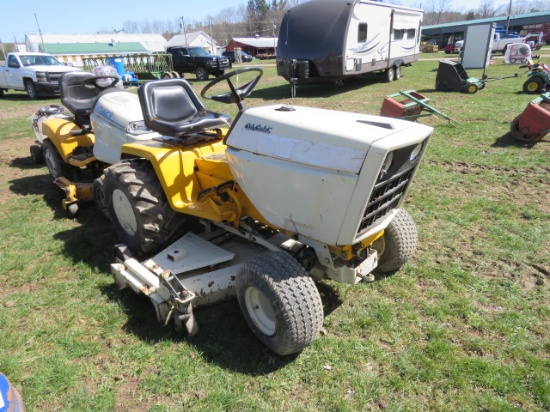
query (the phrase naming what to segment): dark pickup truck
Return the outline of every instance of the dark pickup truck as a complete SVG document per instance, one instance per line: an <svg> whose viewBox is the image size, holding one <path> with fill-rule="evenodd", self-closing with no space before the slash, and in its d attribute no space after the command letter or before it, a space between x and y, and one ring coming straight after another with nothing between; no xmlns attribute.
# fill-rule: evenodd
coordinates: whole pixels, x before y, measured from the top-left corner
<svg viewBox="0 0 550 412"><path fill-rule="evenodd" d="M210 54L204 49L200 47L187 47L175 46L167 49L166 52L172 56L173 69L183 78L183 73L195 73L197 80L207 80L210 75L219 76L224 74L225 70L230 68L230 60L225 57Z"/></svg>

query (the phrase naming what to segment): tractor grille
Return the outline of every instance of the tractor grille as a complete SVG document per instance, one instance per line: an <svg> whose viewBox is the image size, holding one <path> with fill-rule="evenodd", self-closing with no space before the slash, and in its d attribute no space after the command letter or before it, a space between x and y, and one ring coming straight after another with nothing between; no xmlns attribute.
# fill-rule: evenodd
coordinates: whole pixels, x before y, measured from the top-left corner
<svg viewBox="0 0 550 412"><path fill-rule="evenodd" d="M393 163L398 165L392 167L387 171L381 171L367 204L365 212L361 220L358 235L369 229L376 221L385 216L399 205L409 186L415 171L420 162L421 154L413 161L409 160L413 147L393 151L394 159Z"/></svg>

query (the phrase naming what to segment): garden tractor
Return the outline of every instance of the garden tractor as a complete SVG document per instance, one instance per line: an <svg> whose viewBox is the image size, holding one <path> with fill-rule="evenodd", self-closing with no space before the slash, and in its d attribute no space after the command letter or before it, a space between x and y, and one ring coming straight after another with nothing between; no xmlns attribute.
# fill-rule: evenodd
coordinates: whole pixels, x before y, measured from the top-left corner
<svg viewBox="0 0 550 412"><path fill-rule="evenodd" d="M543 63L533 63L535 64L530 64L519 66L521 68L527 68L528 70L527 80L524 83L522 88L524 93L533 94L537 94L544 93L546 90L548 85L550 85L550 67Z"/></svg>
<svg viewBox="0 0 550 412"><path fill-rule="evenodd" d="M84 139L74 145L73 152L58 155L73 167L79 166L71 161L82 152L93 152L98 173L92 184L91 196L110 219L121 240L115 247L115 261L110 265L117 285L148 296L161 323L174 321L176 328L194 335L197 331L193 308L236 296L247 324L265 346L281 356L301 351L315 339L323 324L323 306L314 280L327 279L350 284L374 280L374 273L395 272L414 255L418 236L413 219L402 207L433 130L430 126L399 119L290 105L280 103L247 108L242 104L264 74L259 67L247 67L222 75L206 85L199 94L205 99L238 106L239 112L233 121L225 114L208 110L185 79L170 79L146 82L137 89L140 111L129 117L129 96L119 91L100 95L90 107L91 128L84 134L75 118L46 118L41 124L42 132L53 147L62 146L65 140ZM129 142L121 145L117 136L126 136ZM84 164L74 176L86 174Z"/></svg>

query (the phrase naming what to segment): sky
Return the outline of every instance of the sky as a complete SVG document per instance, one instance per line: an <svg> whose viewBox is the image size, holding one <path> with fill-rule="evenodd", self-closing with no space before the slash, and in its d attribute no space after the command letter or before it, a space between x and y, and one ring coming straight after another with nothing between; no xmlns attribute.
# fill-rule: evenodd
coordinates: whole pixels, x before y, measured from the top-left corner
<svg viewBox="0 0 550 412"><path fill-rule="evenodd" d="M0 40L11 44L15 39L21 43L24 39L25 34L38 34L40 30L44 34L92 34L101 31L120 30L127 21L135 22L139 24L146 21L175 21L183 18L186 23L205 20L208 15L214 16L224 9L238 9L239 5L246 5L247 0L207 0L203 2L194 0L95 0L87 3L76 0L58 0L54 2L46 2L42 0L12 0L7 0L11 5L16 4L17 10L4 10L0 15ZM478 8L482 0L450 0L454 11L465 11ZM397 0L404 6L418 6L423 0ZM502 4L509 5L509 0L493 0L495 7Z"/></svg>

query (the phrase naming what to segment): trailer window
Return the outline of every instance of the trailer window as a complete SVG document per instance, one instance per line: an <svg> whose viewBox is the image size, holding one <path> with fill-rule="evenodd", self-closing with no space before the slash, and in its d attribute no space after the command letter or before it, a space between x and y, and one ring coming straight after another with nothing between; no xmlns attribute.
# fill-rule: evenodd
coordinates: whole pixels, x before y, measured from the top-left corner
<svg viewBox="0 0 550 412"><path fill-rule="evenodd" d="M414 39L416 36L416 29L410 29L406 30L407 39Z"/></svg>
<svg viewBox="0 0 550 412"><path fill-rule="evenodd" d="M367 40L367 32L368 24L366 23L359 23L358 30L358 43L366 42Z"/></svg>
<svg viewBox="0 0 550 412"><path fill-rule="evenodd" d="M394 40L400 40L404 38L404 36L405 30L401 29L398 29L394 30Z"/></svg>

